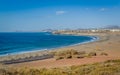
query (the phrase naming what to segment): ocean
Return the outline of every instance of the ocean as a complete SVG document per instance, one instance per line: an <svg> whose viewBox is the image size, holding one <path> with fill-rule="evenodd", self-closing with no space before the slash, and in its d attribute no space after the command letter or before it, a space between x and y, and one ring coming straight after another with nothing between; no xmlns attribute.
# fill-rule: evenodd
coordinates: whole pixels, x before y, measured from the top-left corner
<svg viewBox="0 0 120 75"><path fill-rule="evenodd" d="M22 33L15 32L11 32L7 33L7 32L5 33L0 33L0 56L7 55L16 54L29 52L33 51L48 50L61 47L65 46L74 45L79 43L79 44L91 41L91 40L95 40L93 39L95 38L87 36L83 36L67 35L55 35L51 33L47 32L23 32L25 33L21 32Z"/></svg>

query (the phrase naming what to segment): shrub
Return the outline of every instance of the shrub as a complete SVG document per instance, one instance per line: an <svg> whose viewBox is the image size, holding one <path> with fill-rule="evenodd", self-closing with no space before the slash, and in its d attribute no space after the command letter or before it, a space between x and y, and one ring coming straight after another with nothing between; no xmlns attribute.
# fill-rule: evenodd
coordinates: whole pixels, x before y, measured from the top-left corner
<svg viewBox="0 0 120 75"><path fill-rule="evenodd" d="M79 51L72 49L64 51L62 51L52 52L52 53L54 56L56 60L62 59L67 58L65 59L74 58L82 58L86 57L86 52L84 51Z"/></svg>
<svg viewBox="0 0 120 75"><path fill-rule="evenodd" d="M57 52L55 51L51 51L50 54L55 56Z"/></svg>
<svg viewBox="0 0 120 75"><path fill-rule="evenodd" d="M103 51L100 55L108 56L108 54L104 52Z"/></svg>
<svg viewBox="0 0 120 75"><path fill-rule="evenodd" d="M64 57L62 56L55 56L53 57L57 60L64 59Z"/></svg>
<svg viewBox="0 0 120 75"><path fill-rule="evenodd" d="M55 56L64 56L65 54L65 52L63 51L59 51L55 53Z"/></svg>
<svg viewBox="0 0 120 75"><path fill-rule="evenodd" d="M84 51L80 51L79 50L78 55L85 54L87 53Z"/></svg>
<svg viewBox="0 0 120 75"><path fill-rule="evenodd" d="M72 49L70 50L72 55L75 55L79 53L76 51L76 50Z"/></svg>
<svg viewBox="0 0 120 75"><path fill-rule="evenodd" d="M70 54L66 54L65 58L68 58L66 59L71 58L72 58L72 55Z"/></svg>
<svg viewBox="0 0 120 75"><path fill-rule="evenodd" d="M73 55L73 58L83 58L87 56L84 55Z"/></svg>
<svg viewBox="0 0 120 75"><path fill-rule="evenodd" d="M96 56L97 55L96 52L91 52L87 55L90 56Z"/></svg>

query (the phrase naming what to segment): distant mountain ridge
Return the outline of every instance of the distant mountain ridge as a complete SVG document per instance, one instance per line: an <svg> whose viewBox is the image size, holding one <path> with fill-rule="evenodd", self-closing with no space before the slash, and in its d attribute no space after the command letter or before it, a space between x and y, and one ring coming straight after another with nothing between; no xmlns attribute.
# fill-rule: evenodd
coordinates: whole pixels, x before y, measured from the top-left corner
<svg viewBox="0 0 120 75"><path fill-rule="evenodd" d="M107 29L120 29L120 26L118 25L109 25L103 28Z"/></svg>

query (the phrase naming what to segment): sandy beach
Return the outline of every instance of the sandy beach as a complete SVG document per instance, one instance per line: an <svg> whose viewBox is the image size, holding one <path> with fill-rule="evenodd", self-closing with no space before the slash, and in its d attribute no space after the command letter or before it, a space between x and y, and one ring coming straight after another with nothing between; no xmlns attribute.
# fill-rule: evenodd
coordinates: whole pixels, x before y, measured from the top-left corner
<svg viewBox="0 0 120 75"><path fill-rule="evenodd" d="M39 60L27 62L13 64L9 64L8 66L15 67L30 67L34 68L32 67L37 68L49 68L62 67L76 65L90 64L91 63L101 62L112 59L120 59L120 33L110 33L108 34L108 33L106 34L102 35L104 34L95 35L93 36L98 36L100 39L94 42L78 45L65 47L56 49L55 50L45 51L36 52L28 53L17 55L9 56L10 59L11 58L18 57L18 58L22 57L21 58L31 55L33 56L38 55L48 54L52 51L63 51L61 50L65 51L63 50L74 49L80 51L90 52L93 51L97 53L97 56L91 57L82 58L76 59L78 58L66 59L56 60L53 58L46 59L42 60ZM108 54L107 56L101 55L99 55L103 52L104 52ZM1 57L2 59L0 60L4 60L6 58L8 58L8 57ZM81 35L80 33L79 35ZM91 35L93 35L92 33Z"/></svg>

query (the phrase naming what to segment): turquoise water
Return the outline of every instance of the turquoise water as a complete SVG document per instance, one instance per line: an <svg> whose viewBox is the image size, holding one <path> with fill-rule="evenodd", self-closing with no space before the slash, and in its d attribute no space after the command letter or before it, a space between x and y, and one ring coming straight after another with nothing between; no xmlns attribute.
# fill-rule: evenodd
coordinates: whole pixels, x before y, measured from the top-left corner
<svg viewBox="0 0 120 75"><path fill-rule="evenodd" d="M41 32L37 33L38 32L34 33L0 33L0 55L7 55L19 53L29 52L31 51L44 50L56 48L66 46L72 45L80 43L87 42L93 40L93 38L88 36L82 36L66 35L56 35L46 32Z"/></svg>

